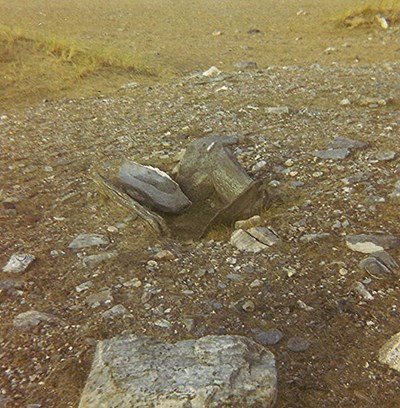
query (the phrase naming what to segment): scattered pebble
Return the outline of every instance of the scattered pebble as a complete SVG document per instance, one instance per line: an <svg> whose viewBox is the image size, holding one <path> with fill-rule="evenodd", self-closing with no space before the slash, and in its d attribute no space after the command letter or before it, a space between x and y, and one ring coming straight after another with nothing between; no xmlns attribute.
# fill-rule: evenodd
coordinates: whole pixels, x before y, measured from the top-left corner
<svg viewBox="0 0 400 408"><path fill-rule="evenodd" d="M305 339L302 337L295 336L295 337L290 338L287 343L287 348L292 351L295 352L302 352L306 351L309 347L310 345L309 341Z"/></svg>

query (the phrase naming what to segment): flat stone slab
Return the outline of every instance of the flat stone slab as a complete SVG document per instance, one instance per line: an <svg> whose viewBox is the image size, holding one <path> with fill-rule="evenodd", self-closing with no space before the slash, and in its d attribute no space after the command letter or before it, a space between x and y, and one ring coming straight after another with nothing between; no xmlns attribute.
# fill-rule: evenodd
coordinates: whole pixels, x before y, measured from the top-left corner
<svg viewBox="0 0 400 408"><path fill-rule="evenodd" d="M108 245L110 242L107 236L99 234L80 234L70 243L68 247L71 249L81 249L90 247L95 246Z"/></svg>
<svg viewBox="0 0 400 408"><path fill-rule="evenodd" d="M392 235L376 234L350 234L345 237L346 243L349 248L354 251L370 254L377 252L383 251L389 249L396 248L400 247L400 237Z"/></svg>
<svg viewBox="0 0 400 408"><path fill-rule="evenodd" d="M327 146L328 149L360 149L368 146L368 143L363 141L355 140L338 136L333 139Z"/></svg>
<svg viewBox="0 0 400 408"><path fill-rule="evenodd" d="M81 397L79 408L117 407L121 408L164 407L172 408L237 407L273 407L277 396L277 380L274 355L262 346L251 340L241 336L208 336L195 340L180 341L174 344L151 337L128 335L98 342L91 371Z"/></svg>
<svg viewBox="0 0 400 408"><path fill-rule="evenodd" d="M19 330L26 331L31 329L37 326L42 323L59 325L66 324L62 320L55 316L50 314L34 310L29 311L18 314L13 321L13 327Z"/></svg>

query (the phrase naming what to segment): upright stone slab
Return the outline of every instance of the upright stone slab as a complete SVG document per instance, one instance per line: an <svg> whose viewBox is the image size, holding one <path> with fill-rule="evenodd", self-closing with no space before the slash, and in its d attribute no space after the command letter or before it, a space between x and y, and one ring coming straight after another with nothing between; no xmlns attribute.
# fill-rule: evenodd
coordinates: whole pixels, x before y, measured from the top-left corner
<svg viewBox="0 0 400 408"><path fill-rule="evenodd" d="M173 408L177 407L181 408L254 407L273 407L276 399L277 391L277 382L274 355L260 345L242 336L208 336L195 340L182 341L172 344L152 337L131 335L98 342L91 371L80 400L79 408L107 408L111 407L126 408L159 408L164 407Z"/></svg>

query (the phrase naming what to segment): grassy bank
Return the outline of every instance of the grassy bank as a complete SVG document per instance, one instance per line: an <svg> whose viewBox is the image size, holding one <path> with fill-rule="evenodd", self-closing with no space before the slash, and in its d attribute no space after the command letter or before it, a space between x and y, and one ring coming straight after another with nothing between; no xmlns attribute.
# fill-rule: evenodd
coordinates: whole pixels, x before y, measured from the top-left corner
<svg viewBox="0 0 400 408"><path fill-rule="evenodd" d="M9 27L2 25L0 29L0 84L2 104L8 107L21 104L26 98L39 100L70 92L73 96L78 92L85 94L85 90L104 89L111 76L118 84L118 76L122 82L138 76L156 77L160 71L145 62L141 56L129 54L120 51L82 43L59 37Z"/></svg>

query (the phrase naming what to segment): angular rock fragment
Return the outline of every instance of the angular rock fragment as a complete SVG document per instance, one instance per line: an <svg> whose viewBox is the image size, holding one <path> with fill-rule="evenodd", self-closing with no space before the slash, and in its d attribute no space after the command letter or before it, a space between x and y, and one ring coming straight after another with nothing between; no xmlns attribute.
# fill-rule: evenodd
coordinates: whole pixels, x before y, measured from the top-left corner
<svg viewBox="0 0 400 408"><path fill-rule="evenodd" d="M101 291L88 296L85 301L88 306L92 308L96 308L100 306L111 304L113 302L113 298L111 289L105 289Z"/></svg>
<svg viewBox="0 0 400 408"><path fill-rule="evenodd" d="M354 290L360 294L364 299L365 300L373 300L374 298L370 292L366 289L365 285L361 282L355 282L354 287L353 285Z"/></svg>
<svg viewBox="0 0 400 408"><path fill-rule="evenodd" d="M82 258L82 262L85 267L88 268L92 268L99 264L100 263L118 256L118 252L114 251L110 252L105 252L98 254L86 256Z"/></svg>
<svg viewBox="0 0 400 408"><path fill-rule="evenodd" d="M222 74L222 71L217 68L218 67L212 66L207 70L202 73L202 74L204 77L215 78Z"/></svg>
<svg viewBox="0 0 400 408"><path fill-rule="evenodd" d="M10 258L6 265L3 268L3 272L10 273L17 273L22 272L28 269L28 268L36 258L34 255L28 254L13 254Z"/></svg>
<svg viewBox="0 0 400 408"><path fill-rule="evenodd" d="M279 242L281 240L280 239L275 232L268 228L264 227L254 227L247 230L246 231L246 232L258 241L268 246L272 246Z"/></svg>
<svg viewBox="0 0 400 408"><path fill-rule="evenodd" d="M266 108L266 112L269 114L273 114L277 115L288 114L290 113L290 111L289 107L285 106L278 106L274 107L268 107Z"/></svg>
<svg viewBox="0 0 400 408"><path fill-rule="evenodd" d="M118 317L125 316L129 316L131 317L132 315L123 305L119 304L101 313L102 317L106 319L112 319Z"/></svg>
<svg viewBox="0 0 400 408"><path fill-rule="evenodd" d="M241 229L234 231L231 236L230 241L231 244L240 250L257 253L269 247L268 246L260 242L252 236L245 231Z"/></svg>
<svg viewBox="0 0 400 408"><path fill-rule="evenodd" d="M149 228L159 235L169 235L169 230L163 218L159 215L140 204L124 191L122 187L108 180L100 174L94 172L92 175L93 180L97 185L103 194L113 200L115 200L122 206L134 212L136 216L140 218Z"/></svg>
<svg viewBox="0 0 400 408"><path fill-rule="evenodd" d="M253 341L240 336L208 336L195 340L186 340L172 344L151 337L131 335L98 342L91 371L81 397L79 408L117 407L122 408L164 407L175 408L189 407L197 408L227 406L236 407L272 407L275 403L277 391L277 381L274 357L272 353Z"/></svg>
<svg viewBox="0 0 400 408"><path fill-rule="evenodd" d="M180 214L190 207L191 202L181 190L178 184L166 173L156 168L146 166L130 161L126 161L121 165L119 173L119 178L127 193L136 201L150 209L167 213L176 214Z"/></svg>
<svg viewBox="0 0 400 408"><path fill-rule="evenodd" d="M391 368L399 372L400 372L400 332L391 337L382 347L379 351L379 355L378 357L379 361L383 364L387 364Z"/></svg>
<svg viewBox="0 0 400 408"><path fill-rule="evenodd" d="M329 149L360 149L368 146L368 142L365 142L337 136L327 145L328 150Z"/></svg>
<svg viewBox="0 0 400 408"><path fill-rule="evenodd" d="M397 248L400 247L400 237L392 235L364 234L352 234L345 237L346 243L351 250L369 254L382 251L393 248Z"/></svg>
<svg viewBox="0 0 400 408"><path fill-rule="evenodd" d="M311 152L311 154L315 157L317 157L323 159L338 160L346 158L350 153L349 149L347 148L336 148L338 149L318 150Z"/></svg>
<svg viewBox="0 0 400 408"><path fill-rule="evenodd" d="M258 215L257 215L245 220L240 220L236 222L235 223L235 229L241 229L246 230L253 227L257 227L261 225L262 221L261 217Z"/></svg>
<svg viewBox="0 0 400 408"><path fill-rule="evenodd" d="M381 277L385 275L390 275L391 273L390 269L386 267L386 265L374 257L368 257L364 259L359 263L360 268L364 269L371 275L375 277Z"/></svg>
<svg viewBox="0 0 400 408"><path fill-rule="evenodd" d="M397 272L399 266L393 257L385 251L382 251L374 253L370 256L362 260L359 264L360 268L364 269L371 275L378 278L386 277L392 275Z"/></svg>
<svg viewBox="0 0 400 408"><path fill-rule="evenodd" d="M330 235L331 234L322 232L320 233L310 234L306 234L302 235L299 239L301 242L305 242L308 243L313 242L330 237Z"/></svg>
<svg viewBox="0 0 400 408"><path fill-rule="evenodd" d="M99 234L80 234L70 243L68 247L71 249L81 249L90 247L95 246L108 245L110 242L107 236Z"/></svg>
<svg viewBox="0 0 400 408"><path fill-rule="evenodd" d="M376 160L381 161L390 161L396 158L397 156L397 152L393 151L380 151L382 152L377 152L375 155Z"/></svg>
<svg viewBox="0 0 400 408"><path fill-rule="evenodd" d="M66 324L62 320L55 316L47 313L41 312L35 310L31 310L26 312L21 313L16 316L13 321L13 325L16 329L25 331L33 328L37 326L42 323L53 324Z"/></svg>

